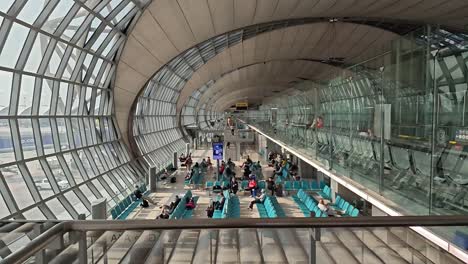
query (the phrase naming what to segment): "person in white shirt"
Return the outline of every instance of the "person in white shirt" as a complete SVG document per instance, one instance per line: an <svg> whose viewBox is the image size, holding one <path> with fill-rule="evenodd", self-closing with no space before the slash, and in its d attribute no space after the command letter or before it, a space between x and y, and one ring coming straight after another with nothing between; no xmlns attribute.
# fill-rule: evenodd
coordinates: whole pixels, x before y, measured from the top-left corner
<svg viewBox="0 0 468 264"><path fill-rule="evenodd" d="M248 210L253 210L253 205L256 203L262 203L264 202L266 198L266 194L264 189L262 189L261 194L259 197L255 197L254 200L251 201L248 208L250 209Z"/></svg>
<svg viewBox="0 0 468 264"><path fill-rule="evenodd" d="M318 207L321 211L326 212L327 212L329 208L328 207L325 203L323 199L320 199L318 205Z"/></svg>

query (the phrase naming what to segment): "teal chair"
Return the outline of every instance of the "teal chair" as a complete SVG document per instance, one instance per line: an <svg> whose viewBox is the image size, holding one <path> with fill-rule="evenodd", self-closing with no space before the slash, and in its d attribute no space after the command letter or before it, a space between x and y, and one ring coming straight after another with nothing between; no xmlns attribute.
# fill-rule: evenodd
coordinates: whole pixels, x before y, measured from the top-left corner
<svg viewBox="0 0 468 264"><path fill-rule="evenodd" d="M291 181L285 181L284 184L284 190L289 191L293 190Z"/></svg>
<svg viewBox="0 0 468 264"><path fill-rule="evenodd" d="M322 211L317 207L316 206L315 213L315 217L321 217L322 215Z"/></svg>
<svg viewBox="0 0 468 264"><path fill-rule="evenodd" d="M308 181L302 181L301 188L304 190L309 190L311 189L310 182Z"/></svg>
<svg viewBox="0 0 468 264"><path fill-rule="evenodd" d="M213 186L213 182L211 181L207 181L205 184L205 188L212 188Z"/></svg>
<svg viewBox="0 0 468 264"><path fill-rule="evenodd" d="M297 190L301 188L301 182L299 181L294 181L293 184L293 189L296 190Z"/></svg>
<svg viewBox="0 0 468 264"><path fill-rule="evenodd" d="M248 181L247 180L243 180L241 184L241 189L246 189L248 186Z"/></svg>
<svg viewBox="0 0 468 264"><path fill-rule="evenodd" d="M350 206L349 202L346 201L343 206L343 207L340 208L345 212L347 212L348 207Z"/></svg>
<svg viewBox="0 0 468 264"><path fill-rule="evenodd" d="M259 181L258 183L258 187L261 189L266 189L266 182L264 181Z"/></svg>
<svg viewBox="0 0 468 264"><path fill-rule="evenodd" d="M112 219L117 219L118 217L117 211L116 208L113 208L111 211Z"/></svg>
<svg viewBox="0 0 468 264"><path fill-rule="evenodd" d="M310 186L311 190L319 190L320 189L318 183L316 181L312 181L311 184L311 188Z"/></svg>
<svg viewBox="0 0 468 264"><path fill-rule="evenodd" d="M356 208L355 208L351 211L350 216L353 217L357 217L359 214L359 210Z"/></svg>

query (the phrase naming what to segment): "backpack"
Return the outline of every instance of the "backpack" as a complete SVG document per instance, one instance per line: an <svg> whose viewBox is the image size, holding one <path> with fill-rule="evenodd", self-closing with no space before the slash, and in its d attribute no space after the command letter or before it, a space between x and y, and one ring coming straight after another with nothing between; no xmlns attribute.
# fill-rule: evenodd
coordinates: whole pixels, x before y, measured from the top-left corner
<svg viewBox="0 0 468 264"><path fill-rule="evenodd" d="M147 200L143 199L140 205L141 206L144 208L150 207L149 206L149 204Z"/></svg>
<svg viewBox="0 0 468 264"><path fill-rule="evenodd" d="M170 183L176 183L176 177L171 177L170 179Z"/></svg>

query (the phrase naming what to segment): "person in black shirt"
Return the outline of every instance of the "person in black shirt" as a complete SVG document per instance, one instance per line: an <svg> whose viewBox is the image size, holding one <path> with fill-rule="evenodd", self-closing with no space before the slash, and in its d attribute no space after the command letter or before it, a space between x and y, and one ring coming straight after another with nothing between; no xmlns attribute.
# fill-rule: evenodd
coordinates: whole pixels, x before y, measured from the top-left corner
<svg viewBox="0 0 468 264"><path fill-rule="evenodd" d="M231 192L235 194L236 194L239 188L239 186L237 181L234 176L231 180L230 187Z"/></svg>
<svg viewBox="0 0 468 264"><path fill-rule="evenodd" d="M159 216L158 215L157 219L169 219L170 216L168 211L164 209L163 210Z"/></svg>
<svg viewBox="0 0 468 264"><path fill-rule="evenodd" d="M209 218L212 218L214 213L214 208L212 204L210 204L206 210L207 214L208 219Z"/></svg>
<svg viewBox="0 0 468 264"><path fill-rule="evenodd" d="M220 199L219 201L214 202L214 205L215 209L220 210L222 210L224 206L225 200L224 194L222 193L220 193L221 198Z"/></svg>
<svg viewBox="0 0 468 264"><path fill-rule="evenodd" d="M141 199L142 197L143 196L141 191L138 185L135 186L136 190L135 189L134 194L137 199Z"/></svg>
<svg viewBox="0 0 468 264"><path fill-rule="evenodd" d="M169 210L172 212L177 206L181 200L177 194L175 197L175 200L172 202L171 203L169 206Z"/></svg>
<svg viewBox="0 0 468 264"><path fill-rule="evenodd" d="M273 197L276 189L276 185L272 177L269 177L267 181L267 189L271 191L271 194Z"/></svg>

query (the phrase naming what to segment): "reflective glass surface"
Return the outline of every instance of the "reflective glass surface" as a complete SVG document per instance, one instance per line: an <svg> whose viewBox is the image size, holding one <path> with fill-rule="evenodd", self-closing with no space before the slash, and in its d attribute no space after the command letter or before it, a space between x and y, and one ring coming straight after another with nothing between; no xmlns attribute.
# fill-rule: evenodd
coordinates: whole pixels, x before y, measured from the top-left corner
<svg viewBox="0 0 468 264"><path fill-rule="evenodd" d="M321 84L305 81L296 85L296 89L303 91L297 96L278 96L265 102L258 111L250 111L240 116L273 138L278 139L306 156L321 162L324 167L354 180L399 206L399 212L410 215L441 214L468 214L468 129L466 119L467 108L466 104L468 56L467 35L460 33L455 34L436 28L425 28L394 41L388 47L382 48L382 55L358 65L338 71L327 83Z"/></svg>
<svg viewBox="0 0 468 264"><path fill-rule="evenodd" d="M77 218L79 214L90 215L92 199L104 197L110 200L115 194L99 190L109 186L118 193L127 190L142 177L139 166L130 160L126 148L120 140L112 108L112 83L119 51L123 45L130 22L136 15L140 14L145 3L138 1L109 1L47 0L13 1L0 1L0 121L0 218L64 219ZM106 175L114 181L104 180L99 188L93 183ZM126 183L115 186L113 182Z"/></svg>

